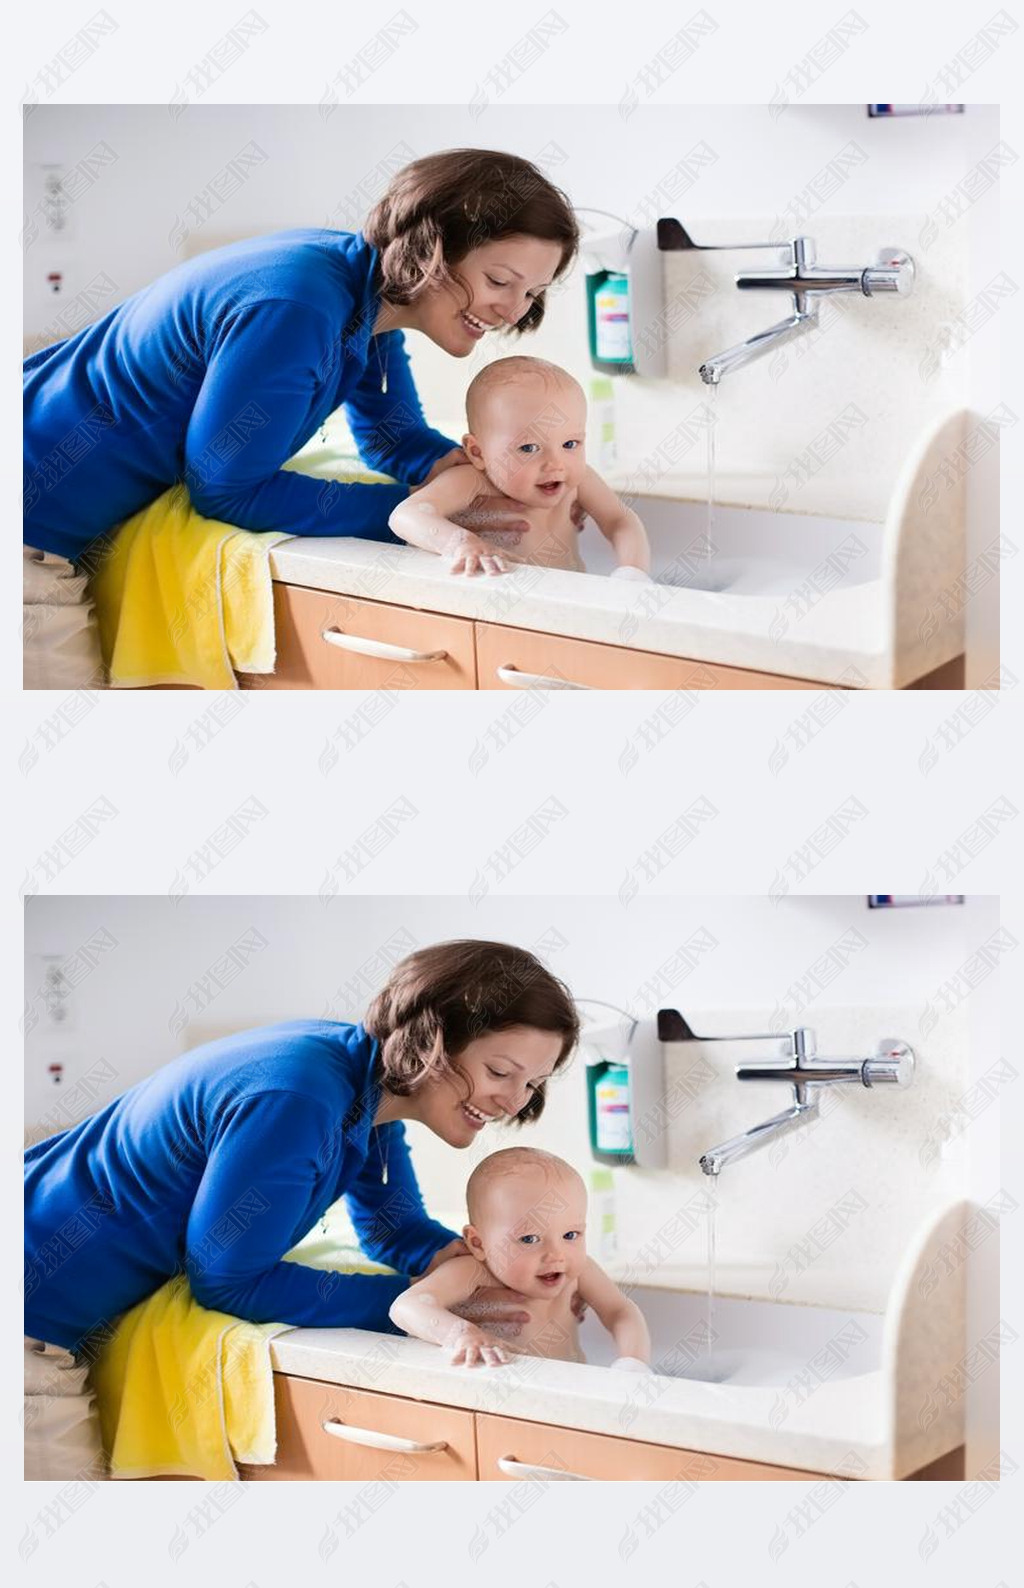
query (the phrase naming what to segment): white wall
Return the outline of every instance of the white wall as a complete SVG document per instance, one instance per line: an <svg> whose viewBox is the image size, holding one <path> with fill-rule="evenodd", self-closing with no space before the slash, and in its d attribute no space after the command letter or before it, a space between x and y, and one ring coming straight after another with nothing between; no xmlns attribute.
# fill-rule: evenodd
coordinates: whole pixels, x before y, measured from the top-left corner
<svg viewBox="0 0 1024 1588"><path fill-rule="evenodd" d="M205 227L217 232L248 232L302 225L357 226L382 184L381 165L400 143L409 146L409 158L458 144L502 148L541 161L577 205L601 207L641 221L672 212L693 223L706 218L782 212L825 161L852 139L864 149L868 160L825 210L851 214L929 212L999 136L995 107L971 106L968 115L871 122L860 105L791 107L775 118L762 106L640 107L625 120L613 106L492 107L474 120L463 106L341 106L325 117L318 107L192 105L176 118L161 106L41 105L32 110L25 128L26 210L34 217L38 165L74 167L103 143L110 149L90 182L88 172L80 178L65 245L41 238L26 250L26 329L39 332L55 309L44 276L55 264L68 273L67 296L104 271L126 296L175 263L183 226L202 231L196 199L207 194ZM707 144L716 156L683 195L670 173L697 144ZM254 141L267 157L241 183L221 175L240 151Z"/></svg>
<svg viewBox="0 0 1024 1588"><path fill-rule="evenodd" d="M764 897L636 898L625 911L617 900L580 898L484 900L367 897L331 899L216 896L208 898L35 896L26 903L26 1121L37 1119L55 1100L44 1066L54 1058L66 1058L69 1082L101 1057L115 1071L97 1099L105 1102L188 1046L189 1027L217 1022L234 1025L299 1016L356 1019L385 972L387 956L373 960L383 944L416 945L454 936L488 936L535 946L578 997L600 997L647 1013L673 1001L686 1010L799 1008L795 986L827 948L855 927L868 945L851 954L843 975L804 1005L808 1018L820 1007L922 1004L967 955L979 902L969 897L965 907L871 912L860 895L785 899L777 906ZM43 955L57 955L74 983L68 1020L57 1027L47 1018L42 997ZM659 970L702 928L719 943L690 970ZM253 928L266 942L223 958Z"/></svg>

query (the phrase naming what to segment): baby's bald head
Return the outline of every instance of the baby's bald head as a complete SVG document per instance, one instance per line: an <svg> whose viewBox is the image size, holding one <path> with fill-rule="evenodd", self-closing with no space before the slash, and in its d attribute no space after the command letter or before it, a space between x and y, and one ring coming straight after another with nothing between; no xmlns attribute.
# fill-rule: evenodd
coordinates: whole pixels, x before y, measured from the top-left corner
<svg viewBox="0 0 1024 1588"><path fill-rule="evenodd" d="M485 1220L488 1212L497 1202L506 1203L509 1197L522 1197L525 1203L549 1189L553 1192L571 1188L574 1194L586 1196L585 1184L575 1169L561 1158L542 1150L518 1146L495 1152L479 1163L470 1175L466 1190L467 1205L470 1221L475 1225Z"/></svg>
<svg viewBox="0 0 1024 1588"><path fill-rule="evenodd" d="M518 355L497 360L481 369L470 384L466 396L467 421L470 432L475 435L486 426L497 402L507 402L510 397L526 397L533 400L541 413L547 404L570 403L586 415L586 399L582 388L573 376L559 366L539 358Z"/></svg>

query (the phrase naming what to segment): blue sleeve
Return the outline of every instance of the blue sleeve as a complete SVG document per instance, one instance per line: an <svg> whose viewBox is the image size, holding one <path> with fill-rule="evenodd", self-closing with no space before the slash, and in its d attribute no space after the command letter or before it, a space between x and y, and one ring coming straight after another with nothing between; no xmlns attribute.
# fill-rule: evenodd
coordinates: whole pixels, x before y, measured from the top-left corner
<svg viewBox="0 0 1024 1588"><path fill-rule="evenodd" d="M269 1092L245 1100L220 1123L188 1220L184 1266L193 1294L200 1304L252 1322L276 1322L299 1326L347 1326L394 1332L387 1309L410 1282L406 1276L337 1275L281 1259L305 1230L300 1229L321 1186L324 1207L330 1201L336 1185L336 1120L305 1096L284 1092Z"/></svg>
<svg viewBox="0 0 1024 1588"><path fill-rule="evenodd" d="M460 1236L426 1214L402 1124L397 1122L383 1128L378 1137L387 1163L388 1183L383 1184L383 1167L377 1146L371 1135L370 1150L361 1172L345 1193L347 1207L362 1250L375 1260L416 1276L423 1272L436 1252Z"/></svg>
<svg viewBox="0 0 1024 1588"><path fill-rule="evenodd" d="M427 425L410 367L403 334L397 331L371 338L367 363L359 383L345 401L347 420L362 458L369 466L413 486L422 482L434 463L460 445Z"/></svg>
<svg viewBox="0 0 1024 1588"><path fill-rule="evenodd" d="M193 505L202 515L255 531L277 531L306 536L350 535L396 543L386 523L391 512L409 493L404 485L341 483L313 479L281 467L313 433L315 413L323 404L328 376L336 378L338 332L325 313L297 302L270 300L241 310L221 332L208 354L206 372L189 420L184 447L184 477Z"/></svg>

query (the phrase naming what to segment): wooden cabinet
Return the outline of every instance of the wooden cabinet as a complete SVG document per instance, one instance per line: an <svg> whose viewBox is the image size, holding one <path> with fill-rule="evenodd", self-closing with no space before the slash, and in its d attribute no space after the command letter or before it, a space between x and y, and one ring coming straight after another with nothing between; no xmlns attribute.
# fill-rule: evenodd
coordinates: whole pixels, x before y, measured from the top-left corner
<svg viewBox="0 0 1024 1588"><path fill-rule="evenodd" d="M549 679L554 687L569 688L577 686L589 689L773 690L778 689L821 690L821 683L650 653L617 646L492 624L476 622L478 688L485 690L529 687L541 679Z"/></svg>
<svg viewBox="0 0 1024 1588"><path fill-rule="evenodd" d="M298 1480L421 1481L453 1479L503 1481L571 1477L599 1480L669 1480L685 1481L814 1479L818 1474L516 1419L274 1373L278 1460L272 1467L244 1467L243 1476L249 1481Z"/></svg>
<svg viewBox="0 0 1024 1588"><path fill-rule="evenodd" d="M278 663L273 676L240 676L243 689L422 690L496 690L535 687L602 690L819 690L830 686L824 682L635 650L627 647L523 629L275 582L274 597ZM963 688L963 657L908 687L917 688Z"/></svg>
<svg viewBox="0 0 1024 1588"><path fill-rule="evenodd" d="M469 620L278 583L273 587L278 663L273 676L242 678L242 687L258 689L469 690L476 688L473 623Z"/></svg>
<svg viewBox="0 0 1024 1588"><path fill-rule="evenodd" d="M249 1481L302 1480L416 1481L463 1480L504 1481L576 1479L603 1481L816 1481L821 1473L535 1422L275 1373L274 1379L278 1458L272 1467L240 1467L240 1476ZM964 1447L908 1477L947 1480L964 1477Z"/></svg>
<svg viewBox="0 0 1024 1588"><path fill-rule="evenodd" d="M252 1480L474 1480L477 1474L473 1413L459 1409L274 1373L278 1457L274 1466L245 1468L245 1478Z"/></svg>
<svg viewBox="0 0 1024 1588"><path fill-rule="evenodd" d="M725 1457L493 1415L476 1414L478 1475L481 1480L513 1481L519 1479L563 1476L597 1480L674 1480L678 1481L755 1480L807 1480L821 1476L813 1472Z"/></svg>

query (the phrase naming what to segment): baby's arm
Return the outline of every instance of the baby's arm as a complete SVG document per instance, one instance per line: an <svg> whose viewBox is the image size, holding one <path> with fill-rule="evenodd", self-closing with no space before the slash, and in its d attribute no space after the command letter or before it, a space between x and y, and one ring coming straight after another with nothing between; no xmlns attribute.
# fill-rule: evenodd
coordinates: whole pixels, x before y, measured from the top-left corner
<svg viewBox="0 0 1024 1588"><path fill-rule="evenodd" d="M420 1279L398 1297L390 1308L389 1315L393 1323L407 1334L450 1349L452 1363L473 1366L482 1361L487 1365L500 1365L507 1360L506 1350L499 1341L450 1310L452 1306L468 1300L481 1285L484 1271L476 1258L468 1255L442 1262L436 1270Z"/></svg>
<svg viewBox="0 0 1024 1588"><path fill-rule="evenodd" d="M588 467L578 493L578 500L613 546L620 566L636 569L645 575L650 573L650 548L644 527L638 515L622 503L615 493L592 468Z"/></svg>
<svg viewBox="0 0 1024 1588"><path fill-rule="evenodd" d="M504 572L508 562L518 560L497 552L472 532L452 522L451 515L467 508L480 493L480 474L470 465L455 465L441 472L433 481L417 490L395 508L389 518L389 526L394 533L411 545L449 558L452 572L475 573L479 570L495 574Z"/></svg>
<svg viewBox="0 0 1024 1588"><path fill-rule="evenodd" d="M625 1296L593 1259L588 1258L578 1286L580 1297L592 1307L604 1326L613 1336L619 1357L649 1365L651 1353L650 1338L646 1322L639 1307Z"/></svg>

